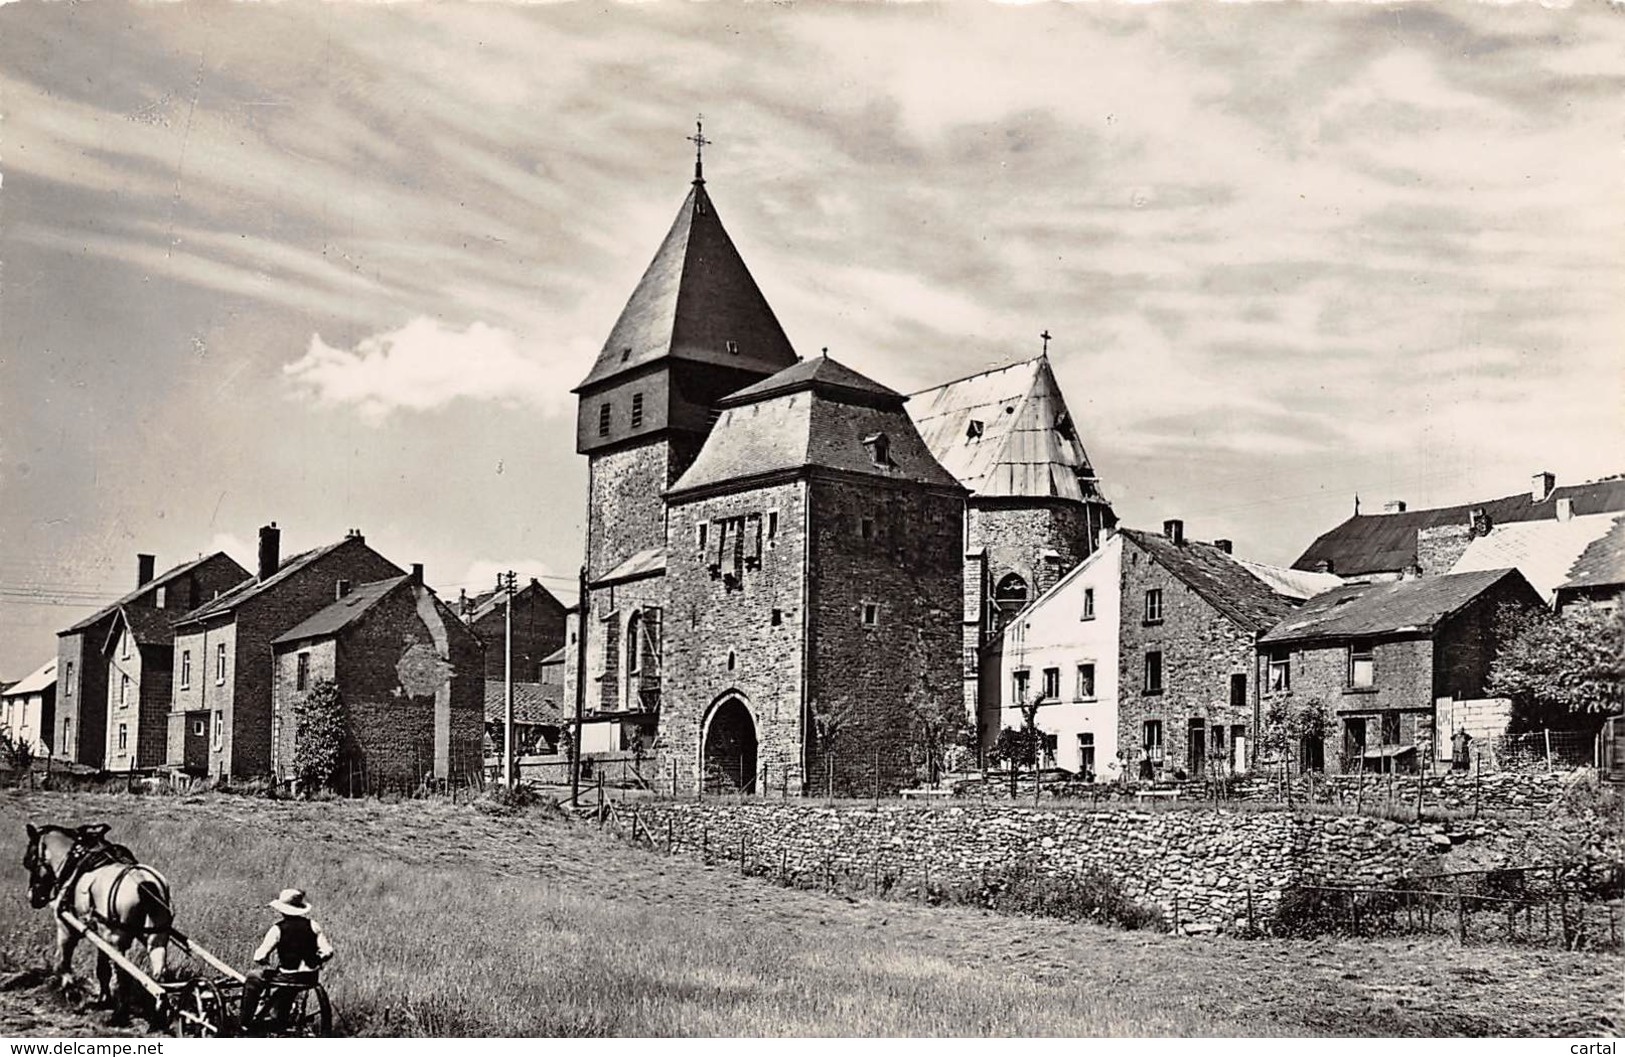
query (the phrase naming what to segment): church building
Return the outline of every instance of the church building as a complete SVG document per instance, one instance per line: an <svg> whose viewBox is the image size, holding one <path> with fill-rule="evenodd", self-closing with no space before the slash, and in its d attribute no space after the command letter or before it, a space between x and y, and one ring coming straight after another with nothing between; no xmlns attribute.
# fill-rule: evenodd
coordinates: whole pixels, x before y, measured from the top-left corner
<svg viewBox="0 0 1625 1057"><path fill-rule="evenodd" d="M1090 553L1100 529L1114 523L1045 356L907 397L826 357L799 358L716 213L697 156L692 189L586 377L578 387L577 450L589 458L584 598L573 618L584 640L568 659L567 711L581 690L583 754L640 757L645 778L662 789L833 795L887 792L914 783L920 762L912 718L931 705L956 700L974 718L978 659L1006 610L1014 612Z"/></svg>

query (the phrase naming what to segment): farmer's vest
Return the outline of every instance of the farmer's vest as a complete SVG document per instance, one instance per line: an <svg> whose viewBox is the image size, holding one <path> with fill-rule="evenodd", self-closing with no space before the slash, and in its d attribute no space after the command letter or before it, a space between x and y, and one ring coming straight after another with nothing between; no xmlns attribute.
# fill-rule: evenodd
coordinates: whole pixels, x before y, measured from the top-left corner
<svg viewBox="0 0 1625 1057"><path fill-rule="evenodd" d="M279 924L279 937L276 948L280 968L284 970L313 969L318 966L319 958L316 935L308 919L285 916Z"/></svg>

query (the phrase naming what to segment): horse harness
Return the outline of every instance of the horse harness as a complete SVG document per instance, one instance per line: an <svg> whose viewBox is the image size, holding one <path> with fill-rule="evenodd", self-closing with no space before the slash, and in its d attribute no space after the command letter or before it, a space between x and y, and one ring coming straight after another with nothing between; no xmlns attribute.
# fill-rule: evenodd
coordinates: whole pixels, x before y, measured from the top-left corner
<svg viewBox="0 0 1625 1057"><path fill-rule="evenodd" d="M59 903L64 902L77 881L85 874L110 866L122 866L109 887L106 902L109 912L115 905L122 885L132 872L144 871L156 878L162 890L162 900L167 906L169 893L168 880L154 868L139 863L131 850L124 846L97 838L91 842L79 837L71 847L58 874L51 898ZM114 923L92 905L87 915L98 924L111 927Z"/></svg>

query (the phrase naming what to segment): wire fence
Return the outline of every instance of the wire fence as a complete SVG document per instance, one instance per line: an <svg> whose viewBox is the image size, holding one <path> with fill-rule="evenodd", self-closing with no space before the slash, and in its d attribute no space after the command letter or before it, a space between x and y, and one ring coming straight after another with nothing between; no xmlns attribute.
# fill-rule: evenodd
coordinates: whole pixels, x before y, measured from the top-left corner
<svg viewBox="0 0 1625 1057"><path fill-rule="evenodd" d="M1493 740L1489 764L1490 769L1501 771L1533 772L1593 765L1595 759L1597 736L1585 732L1543 730L1519 735L1503 735Z"/></svg>

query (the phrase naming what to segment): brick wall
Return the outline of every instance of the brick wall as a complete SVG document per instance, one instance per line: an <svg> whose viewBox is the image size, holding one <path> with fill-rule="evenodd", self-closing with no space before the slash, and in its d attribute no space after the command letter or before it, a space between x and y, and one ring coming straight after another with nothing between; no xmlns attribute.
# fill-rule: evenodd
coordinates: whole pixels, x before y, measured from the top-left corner
<svg viewBox="0 0 1625 1057"><path fill-rule="evenodd" d="M1147 719L1162 723L1163 759L1159 774L1191 769L1192 720L1200 720L1205 761L1234 762L1233 742L1238 727L1252 738L1254 645L1251 632L1238 626L1125 537L1122 565L1118 669L1118 740L1130 774L1136 774ZM1149 651L1161 651L1161 693L1145 692L1145 658ZM1146 623L1146 591L1154 589L1162 591L1162 622ZM1241 676L1240 703L1232 706L1232 677ZM1214 731L1223 729L1223 747L1215 747Z"/></svg>
<svg viewBox="0 0 1625 1057"><path fill-rule="evenodd" d="M929 878L933 887L971 885L1023 858L1043 872L1063 877L1091 868L1116 879L1131 899L1160 908L1169 919L1230 929L1245 923L1250 894L1256 916L1269 915L1286 886L1315 880L1368 885L1390 884L1432 855L1429 829L1361 816L1296 815L1288 812L1061 810L994 805L827 807L794 802L733 804L651 801L639 805L640 828L662 843L669 827L681 853L737 860L742 841L748 861L773 872L785 868L791 879L818 885L828 874L862 883L879 873L897 879L906 890Z"/></svg>
<svg viewBox="0 0 1625 1057"><path fill-rule="evenodd" d="M284 646L277 650L273 668L273 709L275 740L272 774L280 780L291 778L297 747L297 708L311 688L322 680L337 681L337 640L329 638ZM298 676L299 659L302 655L306 659L307 673L304 687L300 688Z"/></svg>
<svg viewBox="0 0 1625 1057"><path fill-rule="evenodd" d="M541 682L541 660L558 649L564 642L565 607L549 592L537 585L527 585L516 594L513 609L512 639L514 646L513 679L524 682ZM507 631L506 607L499 607L483 617L471 626L479 640L484 643L484 673L488 679L502 679L505 674Z"/></svg>
<svg viewBox="0 0 1625 1057"><path fill-rule="evenodd" d="M963 500L958 496L908 489L890 489L876 482L814 479L810 487L812 537L809 554L810 600L808 695L813 714L839 718L839 731L832 750L835 792L868 794L877 786L884 792L915 782L910 715L915 708L961 699L962 691ZM823 750L813 738L808 764L811 776L830 774ZM878 606L876 626L863 625L864 606ZM873 537L864 540L861 528L863 518L873 518Z"/></svg>
<svg viewBox="0 0 1625 1057"><path fill-rule="evenodd" d="M126 659L123 643L116 644L108 660L109 665L105 767L111 771L162 766L166 759L168 715L172 690L171 670L172 654L169 645L140 647L130 642ZM122 677L127 675L131 680L126 704L120 705ZM121 723L126 727L126 747L121 751L118 746L118 728Z"/></svg>
<svg viewBox="0 0 1625 1057"><path fill-rule="evenodd" d="M103 662L108 666L106 712L107 717L105 741L103 748L104 767L113 771L126 771L137 764L140 729L141 701L143 686L143 657L128 630L123 628L111 652L104 655ZM118 732L121 725L125 728L125 748L120 750ZM124 682L125 678L129 679L127 691Z"/></svg>

